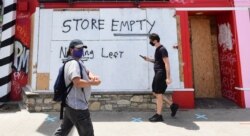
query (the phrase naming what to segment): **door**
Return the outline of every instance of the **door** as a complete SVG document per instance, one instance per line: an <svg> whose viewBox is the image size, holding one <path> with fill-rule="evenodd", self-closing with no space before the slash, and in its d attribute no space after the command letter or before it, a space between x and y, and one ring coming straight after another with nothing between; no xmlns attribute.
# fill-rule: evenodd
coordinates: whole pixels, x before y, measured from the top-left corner
<svg viewBox="0 0 250 136"><path fill-rule="evenodd" d="M219 77L220 73L219 74L218 50L217 46L213 46L218 44L214 42L214 38L211 32L211 21L210 23L211 18L204 16L194 16L190 18L191 40L192 64L193 62L193 77L195 93L195 97L198 98L213 98L218 97L218 93L216 92L220 92L220 81Z"/></svg>

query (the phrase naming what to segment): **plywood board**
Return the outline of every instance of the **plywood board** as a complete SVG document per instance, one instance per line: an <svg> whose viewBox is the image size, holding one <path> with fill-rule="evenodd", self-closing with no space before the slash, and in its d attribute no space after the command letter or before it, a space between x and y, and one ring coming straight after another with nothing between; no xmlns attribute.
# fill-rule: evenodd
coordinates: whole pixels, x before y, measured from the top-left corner
<svg viewBox="0 0 250 136"><path fill-rule="evenodd" d="M214 78L214 73L213 60L211 44L210 20L209 19L201 18L192 18L191 21L191 30L192 40L191 38L192 46L192 50L193 66L194 82L195 90L195 94L197 98L207 97L207 98L215 96L215 92L214 87L215 89Z"/></svg>
<svg viewBox="0 0 250 136"><path fill-rule="evenodd" d="M180 81L184 82L184 78L183 67L183 62L182 53L182 49L181 34L180 20L180 16L176 16L177 26L177 36L178 40L177 38L178 41L177 46L176 44L178 51L179 63L180 65L179 64L180 77Z"/></svg>
<svg viewBox="0 0 250 136"><path fill-rule="evenodd" d="M37 85L36 89L39 90L48 90L49 88L49 75L50 77L49 73L37 73Z"/></svg>
<svg viewBox="0 0 250 136"><path fill-rule="evenodd" d="M40 19L39 36L37 67L37 73L50 73L49 82L50 80L49 90L53 90L53 85L60 66L65 53L71 40L77 38L83 40L84 44L88 45L88 49L85 49L84 53L85 55L82 59L87 69L100 76L102 84L98 86L94 86L91 90L96 91L151 91L151 85L154 74L153 69L153 64L145 61L139 57L140 54L153 58L155 48L149 45L148 36L147 37L148 32L153 33L158 33L161 38L161 42L167 49L169 54L171 71L171 77L174 82L167 89L180 88L182 84L180 81L178 50L172 48L177 44L177 31L175 14L175 10L171 9L158 9L154 8L146 9L107 9L75 11L55 11L48 9L40 9ZM85 24L82 24L85 19L101 20L100 29L89 27L85 32ZM70 19L80 19L76 30L76 21L66 21ZM71 29L68 33L69 27L66 26L70 24ZM128 28L127 21L131 23ZM63 23L66 23L64 28ZM58 15L64 15L59 17Z"/></svg>

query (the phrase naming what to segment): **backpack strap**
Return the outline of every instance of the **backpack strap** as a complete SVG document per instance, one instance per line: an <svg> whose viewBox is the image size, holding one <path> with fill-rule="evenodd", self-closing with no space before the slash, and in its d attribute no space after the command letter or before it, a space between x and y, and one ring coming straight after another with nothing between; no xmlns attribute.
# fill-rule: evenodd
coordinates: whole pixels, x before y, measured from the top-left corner
<svg viewBox="0 0 250 136"><path fill-rule="evenodd" d="M80 63L80 62L77 61L79 65L80 69L81 80L82 78L83 80L83 72L82 74L83 70L82 67ZM82 91L84 95L84 98L87 105L89 103L87 102L84 90L84 88L81 88Z"/></svg>
<svg viewBox="0 0 250 136"><path fill-rule="evenodd" d="M67 89L67 91L65 95L64 94L61 102L60 115L60 119L63 119L63 110L66 105L66 100L67 96L70 92L73 86L73 82L71 80L71 83L66 87ZM62 71L62 73L66 74L65 73L65 67L66 63L72 60L71 58L70 60L68 60L64 63Z"/></svg>
<svg viewBox="0 0 250 136"><path fill-rule="evenodd" d="M64 101L63 99L61 103L60 114L60 119L63 119L63 110L66 105L66 101L67 97L71 90L73 86L73 81L71 81L71 82L67 87L67 92L65 96L64 97ZM80 72L81 79L83 79L83 72L82 74L83 70L83 69L79 61L76 62L79 64ZM84 88L81 88L82 91L84 95L85 102L88 104L88 102L87 102L84 90ZM63 74L65 71L64 72L65 65L66 63L72 60L73 60L75 59L71 59L67 61L66 61L63 66Z"/></svg>

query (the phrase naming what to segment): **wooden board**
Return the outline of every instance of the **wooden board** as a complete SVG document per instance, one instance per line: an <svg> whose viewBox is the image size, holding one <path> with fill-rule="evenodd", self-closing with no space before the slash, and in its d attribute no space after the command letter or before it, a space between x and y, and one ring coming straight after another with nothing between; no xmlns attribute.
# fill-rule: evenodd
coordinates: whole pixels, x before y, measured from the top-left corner
<svg viewBox="0 0 250 136"><path fill-rule="evenodd" d="M184 78L183 65L184 65L183 63L182 52L182 48L181 35L180 20L180 16L176 16L177 26L177 36L178 40L177 38L178 42L176 46L179 48L177 48L178 50L179 63L180 65L179 64L180 77L180 81L184 82Z"/></svg>
<svg viewBox="0 0 250 136"><path fill-rule="evenodd" d="M176 18L174 17L175 11L172 9L156 9L152 8L148 9L130 9L119 8L115 9L107 9L76 11L66 10L68 11L54 11L50 9L40 9L39 20L39 31L37 57L37 73L50 73L49 82L49 90L53 90L53 84L56 78L59 68L62 64L61 62L72 38L83 40L84 44L88 45L88 48L84 50L84 56L82 59L87 69L88 69L101 78L102 82L99 86L93 86L92 91L118 91L151 91L151 84L154 74L152 64L145 61L139 57L140 54L153 57L155 50L155 48L149 45L147 33L158 33L161 38L161 42L167 49L169 54L170 60L172 84L168 85L168 90L182 87L182 83L180 81L178 50L172 47L177 44L177 39ZM100 29L96 27L92 28L91 25L81 24L86 18L89 23L94 23L88 20L100 20ZM69 18L70 20L79 19L83 21L79 22L76 30L76 24L71 21L68 22ZM130 21L132 24L137 21L137 24L128 27L126 21ZM70 28L66 26L70 24ZM142 25L139 21L142 20ZM88 26L87 30L84 28ZM66 22L66 25L62 25Z"/></svg>
<svg viewBox="0 0 250 136"><path fill-rule="evenodd" d="M50 77L49 73L37 73L37 85L36 89L39 90L48 90L49 88L49 75Z"/></svg>
<svg viewBox="0 0 250 136"><path fill-rule="evenodd" d="M190 22L191 24L191 36L192 48L193 68L193 76L194 80L195 94L196 98L211 98L215 96L215 86L214 73L213 60L211 44L211 35L210 24L210 20L205 18L200 18L194 17L196 18L191 18Z"/></svg>
<svg viewBox="0 0 250 136"><path fill-rule="evenodd" d="M213 59L214 75L215 89L214 87L215 91L215 97L218 98L222 97L221 92L221 81L220 68L219 59L218 42L218 38L217 40L218 34L218 27L217 22L215 17L210 17L209 20L210 18L211 34L212 53Z"/></svg>

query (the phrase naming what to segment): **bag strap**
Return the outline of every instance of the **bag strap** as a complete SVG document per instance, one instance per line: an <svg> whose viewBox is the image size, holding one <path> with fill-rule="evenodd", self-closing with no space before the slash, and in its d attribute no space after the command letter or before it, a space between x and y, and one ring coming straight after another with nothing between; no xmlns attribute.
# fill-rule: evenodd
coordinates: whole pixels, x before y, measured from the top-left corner
<svg viewBox="0 0 250 136"><path fill-rule="evenodd" d="M63 96L61 103L60 114L60 119L63 119L63 110L66 105L66 100L67 96L70 92L73 86L73 82L71 80L71 83L66 87L67 91L68 92L64 95ZM72 60L71 58L70 60L68 60L64 63L62 71L63 74L65 74L65 67L66 63ZM64 77L64 81L65 83L65 79Z"/></svg>
<svg viewBox="0 0 250 136"><path fill-rule="evenodd" d="M80 62L77 61L79 65L80 69L81 80L82 78L83 80L83 72L82 74L83 70L83 69L80 63ZM81 88L82 91L84 95L84 98L87 105L89 103L87 102L84 90L84 88Z"/></svg>
<svg viewBox="0 0 250 136"><path fill-rule="evenodd" d="M67 92L65 96L65 100L61 102L60 117L60 119L63 119L63 110L66 104L67 95L69 94L73 86L73 81L71 81L71 83L66 87L68 91ZM80 72L81 79L83 79L83 72L82 74L83 70L83 69L79 61L76 62L79 64ZM81 88L82 91L84 95L84 98L87 105L89 103L87 102L84 90L84 88ZM70 61L75 59L71 59L67 61L66 61L63 66L63 74L64 72L65 64Z"/></svg>

